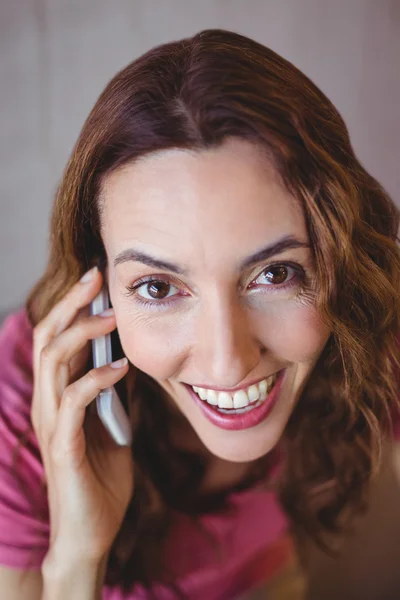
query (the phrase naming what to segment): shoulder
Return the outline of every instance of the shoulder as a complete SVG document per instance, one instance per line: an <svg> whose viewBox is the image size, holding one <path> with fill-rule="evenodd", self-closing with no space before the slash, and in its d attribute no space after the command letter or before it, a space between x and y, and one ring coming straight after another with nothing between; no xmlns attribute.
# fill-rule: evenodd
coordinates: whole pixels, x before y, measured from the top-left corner
<svg viewBox="0 0 400 600"><path fill-rule="evenodd" d="M32 351L33 345L33 330L25 310L21 310L10 315L4 322L0 330L0 446L2 455L0 461L4 467L7 456L11 456L11 450L18 444L20 437L25 435L31 428L31 406L33 387ZM34 444L36 438L32 437L32 441Z"/></svg>
<svg viewBox="0 0 400 600"><path fill-rule="evenodd" d="M17 349L22 353L21 358L28 359L28 363L32 352L33 342L33 329L28 316L26 309L23 308L8 315L5 319L0 328L0 346L2 353L2 358L13 357Z"/></svg>
<svg viewBox="0 0 400 600"><path fill-rule="evenodd" d="M30 424L30 415L33 384L32 354L33 342L33 330L24 308L8 316L0 329L0 429L3 439L0 444L15 442L15 437L24 432Z"/></svg>
<svg viewBox="0 0 400 600"><path fill-rule="evenodd" d="M33 346L33 329L29 321L27 313L24 308L8 316L0 328L0 409L5 410L8 406L18 403L21 409L21 400L26 399L30 399L33 385L32 352Z"/></svg>
<svg viewBox="0 0 400 600"><path fill-rule="evenodd" d="M42 487L44 472L37 440L31 425L31 406L33 386L32 352L33 344L33 331L25 310L21 310L10 315L3 324L0 330L0 564L12 567L24 568L28 565L38 568L46 551L48 542L47 499Z"/></svg>

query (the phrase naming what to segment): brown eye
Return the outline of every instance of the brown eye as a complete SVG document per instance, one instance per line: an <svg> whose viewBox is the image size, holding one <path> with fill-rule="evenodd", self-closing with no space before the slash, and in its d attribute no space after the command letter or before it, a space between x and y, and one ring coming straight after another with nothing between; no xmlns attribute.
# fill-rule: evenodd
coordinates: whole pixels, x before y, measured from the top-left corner
<svg viewBox="0 0 400 600"><path fill-rule="evenodd" d="M278 285L284 283L286 279L287 275L287 267L283 266L275 266L273 267L269 267L265 269L262 275L270 282Z"/></svg>
<svg viewBox="0 0 400 600"><path fill-rule="evenodd" d="M147 292L151 298L158 300L163 299L168 296L171 286L169 283L162 281L153 281L148 283L143 287L147 287Z"/></svg>
<svg viewBox="0 0 400 600"><path fill-rule="evenodd" d="M133 296L139 304L165 307L175 296L179 296L177 287L168 282L161 279L150 278L148 279L141 279L133 285L126 287L127 292L126 296Z"/></svg>
<svg viewBox="0 0 400 600"><path fill-rule="evenodd" d="M258 288L271 291L272 292L276 291L277 292L288 288L302 280L302 273L304 272L301 266L294 266L285 263L272 265L265 268L255 280L250 284L249 289Z"/></svg>

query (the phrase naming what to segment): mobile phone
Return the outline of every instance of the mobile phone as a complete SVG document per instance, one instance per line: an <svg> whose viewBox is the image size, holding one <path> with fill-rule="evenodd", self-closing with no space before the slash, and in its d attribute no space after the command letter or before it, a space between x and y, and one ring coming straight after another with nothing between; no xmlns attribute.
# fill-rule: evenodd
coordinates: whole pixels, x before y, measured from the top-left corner
<svg viewBox="0 0 400 600"><path fill-rule="evenodd" d="M118 445L126 446L130 446L132 442L132 431L129 419L114 386L101 390L96 399L97 412L103 424ZM112 362L112 354L111 337L109 333L105 335L92 340L93 363L95 368L103 366ZM95 315L104 311L110 306L107 288L104 284L102 289L90 304L90 314Z"/></svg>

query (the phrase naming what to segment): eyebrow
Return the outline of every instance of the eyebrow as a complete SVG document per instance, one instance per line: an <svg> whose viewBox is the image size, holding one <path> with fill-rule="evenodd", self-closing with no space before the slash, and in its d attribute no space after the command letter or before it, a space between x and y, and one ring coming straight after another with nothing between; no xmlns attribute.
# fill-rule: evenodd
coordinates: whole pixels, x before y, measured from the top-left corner
<svg viewBox="0 0 400 600"><path fill-rule="evenodd" d="M253 254L245 258L239 265L238 270L242 271L285 251L290 249L303 248L310 248L309 243L299 240L291 235L286 235L275 242L257 251ZM189 276L189 270L184 267L152 256L146 253L131 248L123 251L117 255L114 261L114 266L130 261L139 262L145 265L155 268L170 271L185 276Z"/></svg>

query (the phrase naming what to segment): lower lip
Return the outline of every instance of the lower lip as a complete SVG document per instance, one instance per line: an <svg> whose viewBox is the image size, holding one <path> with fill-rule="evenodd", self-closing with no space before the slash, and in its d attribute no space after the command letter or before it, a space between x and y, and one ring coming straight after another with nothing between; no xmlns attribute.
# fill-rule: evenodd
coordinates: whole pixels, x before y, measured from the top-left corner
<svg viewBox="0 0 400 600"><path fill-rule="evenodd" d="M263 421L268 415L276 404L279 397L279 393L283 383L286 369L283 369L279 374L274 386L267 398L263 401L261 405L247 412L240 414L223 414L219 412L205 401L201 400L189 385L184 384L187 389L196 403L201 409L207 418L215 425L223 429L230 430L239 430L248 429L254 427Z"/></svg>

